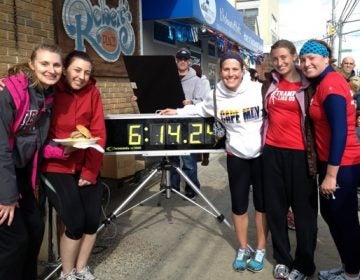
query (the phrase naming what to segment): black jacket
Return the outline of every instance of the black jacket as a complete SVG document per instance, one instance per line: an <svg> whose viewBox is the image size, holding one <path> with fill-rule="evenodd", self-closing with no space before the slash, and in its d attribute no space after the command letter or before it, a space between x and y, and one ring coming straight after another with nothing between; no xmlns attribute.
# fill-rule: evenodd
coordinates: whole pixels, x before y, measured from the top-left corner
<svg viewBox="0 0 360 280"><path fill-rule="evenodd" d="M14 146L12 150L9 143L10 127L15 118L16 108L8 89L5 87L0 94L0 187L0 204L8 205L17 201L22 187L27 187L31 188L32 184L32 177L37 169L37 162L36 157L47 138L49 128L52 104L45 105L45 96L54 94L52 88L45 90L28 86L28 92L30 95L30 105L20 126L16 133L14 140ZM22 178L21 182L27 182L28 186L19 186L20 178L17 178L17 174L27 174L28 178Z"/></svg>

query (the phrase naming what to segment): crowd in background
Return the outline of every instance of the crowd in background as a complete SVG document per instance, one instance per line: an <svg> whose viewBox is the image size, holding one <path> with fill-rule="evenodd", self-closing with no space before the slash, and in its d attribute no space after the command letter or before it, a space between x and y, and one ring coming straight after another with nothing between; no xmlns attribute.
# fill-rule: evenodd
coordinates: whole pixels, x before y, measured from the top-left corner
<svg viewBox="0 0 360 280"><path fill-rule="evenodd" d="M335 67L335 68L346 80L349 83L353 97L354 97L356 109L356 122L355 124L357 128L357 135L360 139L360 89L360 76L355 74L355 66L356 68L355 59L349 56L344 58L343 57L340 67Z"/></svg>

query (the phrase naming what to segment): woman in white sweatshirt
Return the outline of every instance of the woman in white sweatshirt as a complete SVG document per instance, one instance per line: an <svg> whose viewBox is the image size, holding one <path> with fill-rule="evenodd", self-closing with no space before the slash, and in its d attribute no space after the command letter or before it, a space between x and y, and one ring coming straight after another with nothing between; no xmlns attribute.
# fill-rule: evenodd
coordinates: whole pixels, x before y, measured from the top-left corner
<svg viewBox="0 0 360 280"><path fill-rule="evenodd" d="M261 130L263 122L263 104L261 92L261 84L243 78L245 72L244 62L240 54L235 52L226 52L220 59L220 72L221 80L216 87L216 99L217 115L226 129L226 137L227 167L232 205L232 217L239 245L239 249L233 263L233 268L237 271L243 271L247 269L256 272L261 271L264 265L267 230L263 192L261 148ZM204 100L194 105L188 105L180 109L165 109L160 114L198 115L205 117L215 116L213 94L208 94ZM248 206L250 185L253 185L253 199L256 212L255 219L257 238L257 248L252 256L248 248L248 215L247 210Z"/></svg>

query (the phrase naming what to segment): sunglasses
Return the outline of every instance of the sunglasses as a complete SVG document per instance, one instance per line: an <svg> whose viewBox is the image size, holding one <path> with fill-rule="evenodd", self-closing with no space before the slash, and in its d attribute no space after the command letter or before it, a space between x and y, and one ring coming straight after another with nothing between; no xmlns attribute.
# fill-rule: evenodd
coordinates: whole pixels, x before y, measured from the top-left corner
<svg viewBox="0 0 360 280"><path fill-rule="evenodd" d="M177 60L181 61L185 61L189 60L189 58L181 57L177 57Z"/></svg>

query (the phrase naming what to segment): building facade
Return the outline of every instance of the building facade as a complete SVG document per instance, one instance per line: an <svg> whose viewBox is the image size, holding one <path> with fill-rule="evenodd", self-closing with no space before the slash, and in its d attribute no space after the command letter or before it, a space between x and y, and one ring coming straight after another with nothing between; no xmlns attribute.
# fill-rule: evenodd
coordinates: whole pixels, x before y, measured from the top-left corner
<svg viewBox="0 0 360 280"><path fill-rule="evenodd" d="M268 53L271 45L279 39L279 5L278 0L236 0L236 9L241 12L245 23L257 34L263 39L264 46L263 53Z"/></svg>
<svg viewBox="0 0 360 280"><path fill-rule="evenodd" d="M193 1L189 0L159 0L157 1L143 1L142 12L143 10L143 55L150 55L160 54L173 55L181 47L186 47L190 49L192 54L193 63L201 66L204 74L208 77L212 86L214 86L216 80L218 80L216 67L218 58L222 53L228 50L232 50L240 52L248 64L260 64L262 58L263 40L245 24L242 16L234 7L230 1L200 0Z"/></svg>

